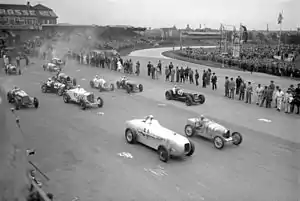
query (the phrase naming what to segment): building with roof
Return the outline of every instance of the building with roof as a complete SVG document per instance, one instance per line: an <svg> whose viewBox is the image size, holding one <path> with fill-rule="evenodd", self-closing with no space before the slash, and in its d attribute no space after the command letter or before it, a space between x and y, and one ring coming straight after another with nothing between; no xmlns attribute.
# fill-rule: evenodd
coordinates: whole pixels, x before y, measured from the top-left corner
<svg viewBox="0 0 300 201"><path fill-rule="evenodd" d="M42 29L42 24L57 24L57 19L58 17L52 9L40 4L33 6L28 1L27 4L0 4L0 37L16 38L13 40L20 40L22 36L26 38L25 34L29 31L37 31Z"/></svg>

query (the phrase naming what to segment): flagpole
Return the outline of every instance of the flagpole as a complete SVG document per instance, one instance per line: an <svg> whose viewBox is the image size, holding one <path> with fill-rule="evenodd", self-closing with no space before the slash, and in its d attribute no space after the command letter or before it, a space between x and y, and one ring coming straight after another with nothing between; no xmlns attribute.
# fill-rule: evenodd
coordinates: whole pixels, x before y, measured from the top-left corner
<svg viewBox="0 0 300 201"><path fill-rule="evenodd" d="M282 26L283 20L284 19L281 19L280 24L280 31L278 45L278 49L280 52L281 47L280 49L281 43L282 30ZM281 18L282 18L283 14L283 9L281 13Z"/></svg>

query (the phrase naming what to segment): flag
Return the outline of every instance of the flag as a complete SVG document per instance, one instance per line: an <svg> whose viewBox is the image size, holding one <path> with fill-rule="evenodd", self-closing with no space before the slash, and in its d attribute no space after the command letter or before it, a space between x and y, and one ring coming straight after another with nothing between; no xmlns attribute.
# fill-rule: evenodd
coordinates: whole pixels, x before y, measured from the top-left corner
<svg viewBox="0 0 300 201"><path fill-rule="evenodd" d="M283 18L283 17L282 13L279 13L278 20L278 24L282 24Z"/></svg>
<svg viewBox="0 0 300 201"><path fill-rule="evenodd" d="M240 40L246 43L248 39L248 34L246 26L240 25L241 36Z"/></svg>

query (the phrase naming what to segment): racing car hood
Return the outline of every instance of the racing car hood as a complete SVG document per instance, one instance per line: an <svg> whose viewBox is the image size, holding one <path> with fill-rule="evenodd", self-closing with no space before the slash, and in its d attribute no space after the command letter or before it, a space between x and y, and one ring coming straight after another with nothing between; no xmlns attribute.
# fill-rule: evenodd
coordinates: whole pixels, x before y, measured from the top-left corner
<svg viewBox="0 0 300 201"><path fill-rule="evenodd" d="M92 92L88 92L82 88L79 89L77 88L73 89L68 90L71 91L71 92L83 95L87 95L85 96L92 94Z"/></svg>
<svg viewBox="0 0 300 201"><path fill-rule="evenodd" d="M28 96L28 95L25 91L21 90L20 90L16 92L17 95L23 97Z"/></svg>

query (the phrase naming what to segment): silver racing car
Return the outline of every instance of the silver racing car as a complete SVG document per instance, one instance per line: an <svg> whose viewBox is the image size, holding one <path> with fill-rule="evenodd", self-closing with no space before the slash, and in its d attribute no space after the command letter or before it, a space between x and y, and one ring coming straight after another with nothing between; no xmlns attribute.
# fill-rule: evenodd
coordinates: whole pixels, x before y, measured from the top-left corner
<svg viewBox="0 0 300 201"><path fill-rule="evenodd" d="M201 115L200 118L191 118L187 120L187 123L184 130L187 137L191 137L195 135L199 135L205 138L210 139L213 141L215 148L220 149L222 149L226 143L231 143L235 145L239 145L241 144L243 139L241 134L238 132L232 132L231 134L230 130L219 124Z"/></svg>
<svg viewBox="0 0 300 201"><path fill-rule="evenodd" d="M175 156L179 157L184 156L190 156L194 153L195 149L194 144L190 140L183 136L179 134L160 125L159 121L155 119L150 115L142 119L138 119L130 120L126 122L125 135L126 141L131 144L134 144L138 142L143 144L158 151L159 159L164 162L167 162L171 156Z"/></svg>

